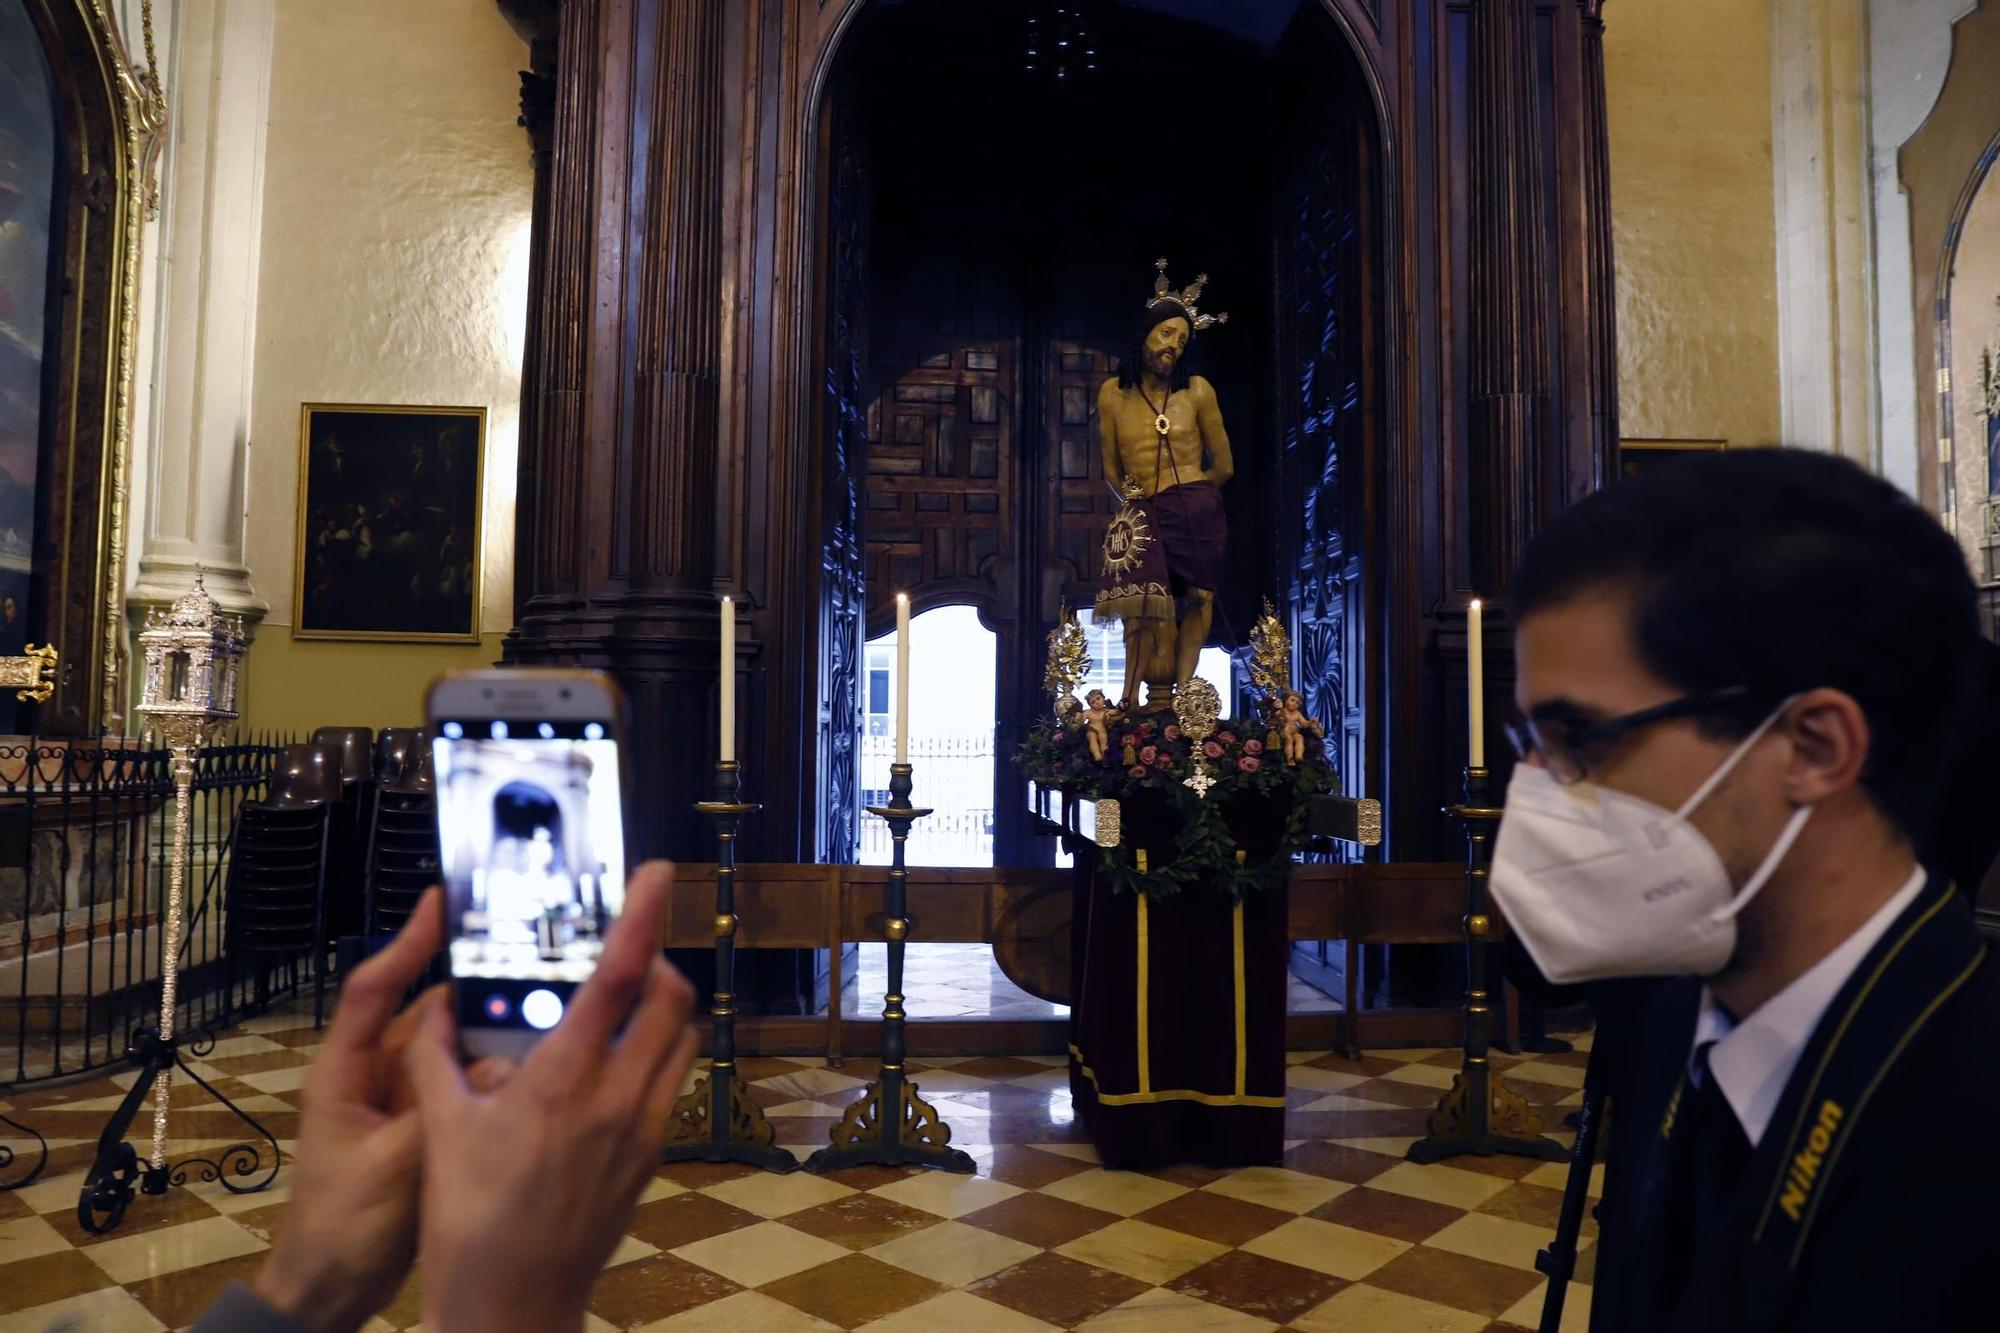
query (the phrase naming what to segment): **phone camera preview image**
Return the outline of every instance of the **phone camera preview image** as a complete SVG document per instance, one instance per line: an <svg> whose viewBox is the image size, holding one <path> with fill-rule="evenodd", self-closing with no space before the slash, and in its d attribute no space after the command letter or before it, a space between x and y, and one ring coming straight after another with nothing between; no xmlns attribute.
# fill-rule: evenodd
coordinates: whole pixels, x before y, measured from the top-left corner
<svg viewBox="0 0 2000 1333"><path fill-rule="evenodd" d="M596 724L448 723L434 745L439 826L452 928L451 969L457 979L554 983L553 990L498 986L482 1007L487 1023L551 1027L567 992L591 974L606 933L623 904L624 873L617 747Z"/></svg>

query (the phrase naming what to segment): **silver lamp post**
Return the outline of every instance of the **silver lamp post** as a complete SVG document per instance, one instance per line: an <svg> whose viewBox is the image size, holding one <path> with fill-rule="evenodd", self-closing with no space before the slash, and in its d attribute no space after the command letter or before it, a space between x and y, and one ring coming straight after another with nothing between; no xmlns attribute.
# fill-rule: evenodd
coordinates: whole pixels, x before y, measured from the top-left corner
<svg viewBox="0 0 2000 1333"><path fill-rule="evenodd" d="M220 725L235 719L239 666L246 645L240 621L226 615L205 588L198 569L194 587L164 611L152 611L139 637L146 665L139 710L171 757L174 802L166 912L162 941L160 1014L157 1029L136 1033L130 1054L143 1070L100 1137L97 1158L83 1188L77 1215L83 1228L100 1234L116 1227L131 1200L136 1177L147 1194L162 1194L169 1184L184 1184L190 1167L205 1181L220 1180L231 1191L246 1193L265 1188L277 1173L280 1157L275 1139L258 1123L210 1086L180 1053L183 1039L176 1031L179 973L191 855L191 796L198 752ZM166 1152L173 1072L178 1065L211 1096L250 1125L272 1146L270 1172L251 1186L240 1186L228 1177L250 1176L260 1168L260 1151L244 1143L223 1150L216 1161L198 1158L169 1169ZM154 1103L151 1155L142 1177L124 1134L150 1087Z"/></svg>

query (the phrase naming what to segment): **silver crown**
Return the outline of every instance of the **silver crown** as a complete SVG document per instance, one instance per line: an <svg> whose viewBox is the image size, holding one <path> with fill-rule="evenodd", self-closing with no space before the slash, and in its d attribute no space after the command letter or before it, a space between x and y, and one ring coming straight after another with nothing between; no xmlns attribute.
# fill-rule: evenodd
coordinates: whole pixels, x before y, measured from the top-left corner
<svg viewBox="0 0 2000 1333"><path fill-rule="evenodd" d="M1156 275L1153 294L1147 303L1148 311L1164 303L1171 303L1183 311L1190 322L1192 333L1199 333L1214 325L1226 323L1229 317L1227 312L1215 315L1201 314L1195 305L1208 280L1208 274L1202 273L1191 283L1177 292L1173 290L1167 275L1168 259L1161 258L1156 261Z"/></svg>

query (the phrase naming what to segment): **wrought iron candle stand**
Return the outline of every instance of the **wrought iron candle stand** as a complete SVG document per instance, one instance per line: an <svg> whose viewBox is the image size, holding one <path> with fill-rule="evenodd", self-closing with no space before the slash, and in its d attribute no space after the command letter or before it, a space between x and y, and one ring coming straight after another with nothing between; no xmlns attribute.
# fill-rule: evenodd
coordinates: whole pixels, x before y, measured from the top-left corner
<svg viewBox="0 0 2000 1333"><path fill-rule="evenodd" d="M1493 1010L1488 984L1488 949L1492 935L1492 920L1487 907L1487 882L1493 835L1503 812L1491 804L1491 774L1485 767L1469 767L1464 771L1463 802L1447 810L1463 824L1467 838L1466 994L1462 1069L1428 1118L1428 1134L1411 1145L1406 1158L1425 1165L1463 1154L1495 1155L1503 1153L1555 1161L1565 1160L1568 1154L1561 1142L1542 1136L1540 1119L1491 1067L1489 1056Z"/></svg>
<svg viewBox="0 0 2000 1333"><path fill-rule="evenodd" d="M716 950L710 1071L674 1107L672 1132L662 1155L664 1161L738 1162L781 1172L797 1170L799 1163L791 1152L775 1144L774 1130L759 1106L744 1095L743 1082L736 1066L734 971L735 935L739 923L734 911L735 848L740 820L762 807L740 802L740 769L735 761L721 761L716 764L715 800L698 803L695 810L714 819L717 839L715 932Z"/></svg>
<svg viewBox="0 0 2000 1333"><path fill-rule="evenodd" d="M205 1183L218 1181L232 1193L253 1193L267 1188L278 1174L283 1157L270 1131L208 1083L188 1062L186 1051L198 1059L214 1047L213 1033L199 1031L192 1040L176 1031L178 978L191 854L190 800L199 748L217 725L236 717L237 669L245 646L240 626L224 617L197 574L195 586L164 614L154 611L140 637L146 665L141 707L171 755L174 802L166 911L162 932L160 1016L157 1027L137 1030L127 1054L141 1071L100 1135L96 1156L79 1195L78 1225L97 1235L117 1227L138 1188L148 1195L163 1195L169 1185L186 1185L191 1174ZM248 1186L235 1182L263 1170L263 1150L252 1143L235 1143L208 1157L194 1157L169 1165L166 1152L173 1072L177 1068L254 1131L271 1149L270 1170ZM154 1096L152 1150L144 1170L124 1135L149 1092Z"/></svg>
<svg viewBox="0 0 2000 1333"><path fill-rule="evenodd" d="M908 762L891 765L890 803L867 811L889 824L894 846L887 890L887 990L883 1012L880 1075L847 1110L830 1134L831 1145L812 1154L805 1169L818 1172L865 1164L930 1166L969 1174L976 1169L971 1156L950 1146L950 1129L931 1105L923 1101L905 1069L905 1013L902 991L905 946L908 937L906 843L914 821L933 812L910 804L913 768Z"/></svg>

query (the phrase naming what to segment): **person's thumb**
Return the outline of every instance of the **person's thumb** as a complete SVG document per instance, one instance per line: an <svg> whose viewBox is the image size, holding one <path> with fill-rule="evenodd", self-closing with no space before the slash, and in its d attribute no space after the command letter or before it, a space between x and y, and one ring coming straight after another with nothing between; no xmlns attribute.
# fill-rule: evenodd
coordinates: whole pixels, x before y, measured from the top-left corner
<svg viewBox="0 0 2000 1333"><path fill-rule="evenodd" d="M449 1004L431 1003L409 1042L403 1056L405 1071L414 1092L419 1113L427 1120L441 1114L450 1115L466 1095L466 1085L456 1057L456 1034Z"/></svg>

